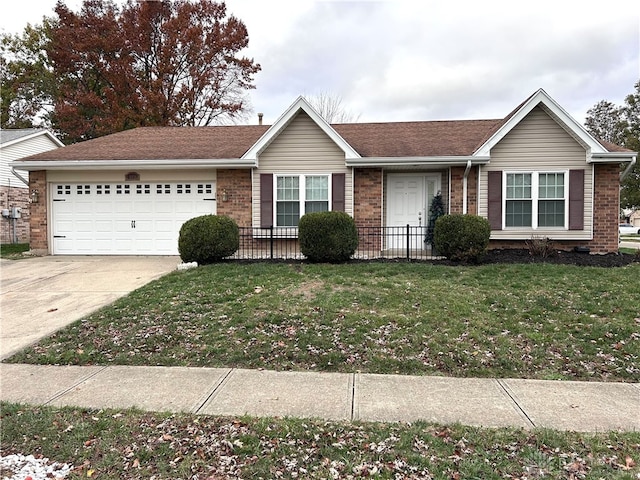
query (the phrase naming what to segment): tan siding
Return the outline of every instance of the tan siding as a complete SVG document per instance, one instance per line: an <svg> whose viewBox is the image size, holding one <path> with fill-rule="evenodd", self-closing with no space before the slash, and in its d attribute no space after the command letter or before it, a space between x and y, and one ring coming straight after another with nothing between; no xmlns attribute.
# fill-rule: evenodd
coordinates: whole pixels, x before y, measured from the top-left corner
<svg viewBox="0 0 640 480"><path fill-rule="evenodd" d="M482 168L480 175L479 206L479 215L487 217L488 200L487 183L487 172L494 170L523 171L553 171L575 169L585 169L585 191L584 230L576 231L558 231L558 229L541 229L515 232L507 230L492 232L492 239L528 239L532 236L547 236L558 239L588 239L592 237L593 189L593 168L586 163L586 150L546 113L540 107L536 107L492 149L490 163Z"/></svg>
<svg viewBox="0 0 640 480"><path fill-rule="evenodd" d="M353 215L353 179L350 169L345 166L345 154L315 123L306 113L300 112L260 155L258 161L259 167L253 176L253 224L260 226L260 173L287 174L318 174L345 173L345 207L348 214Z"/></svg>

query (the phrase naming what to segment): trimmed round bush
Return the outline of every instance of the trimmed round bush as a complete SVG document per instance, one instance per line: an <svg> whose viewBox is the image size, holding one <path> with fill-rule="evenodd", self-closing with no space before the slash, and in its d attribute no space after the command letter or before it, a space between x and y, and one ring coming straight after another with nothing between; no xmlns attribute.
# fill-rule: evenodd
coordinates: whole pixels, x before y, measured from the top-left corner
<svg viewBox="0 0 640 480"><path fill-rule="evenodd" d="M487 249L490 237L490 225L488 220L480 216L472 215L453 214L442 216L436 220L434 235L434 246L438 253L454 261L470 262L474 263L478 262Z"/></svg>
<svg viewBox="0 0 640 480"><path fill-rule="evenodd" d="M232 255L239 249L239 229L237 223L228 216L205 215L190 219L183 224L180 230L178 244L179 255L184 262L196 262L200 264L208 264Z"/></svg>
<svg viewBox="0 0 640 480"><path fill-rule="evenodd" d="M344 212L329 211L327 212L316 212L303 215L300 220L298 228L298 236L301 253L313 262L327 262L332 263L348 261L356 251L358 244L358 234L354 219Z"/></svg>

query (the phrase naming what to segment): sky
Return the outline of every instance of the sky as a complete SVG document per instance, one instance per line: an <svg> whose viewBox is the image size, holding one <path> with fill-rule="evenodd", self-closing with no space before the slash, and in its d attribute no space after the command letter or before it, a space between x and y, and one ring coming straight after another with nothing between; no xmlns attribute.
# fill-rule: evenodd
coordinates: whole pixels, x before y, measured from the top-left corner
<svg viewBox="0 0 640 480"><path fill-rule="evenodd" d="M249 92L252 110L248 123L257 123L257 112L264 112L264 122L271 125L301 95L326 95L341 99L345 111L361 122L502 118L541 87L579 122L583 124L587 110L603 99L621 106L640 78L640 7L637 0L580 1L546 0L527 1L475 0L384 0L362 1L330 0L226 0L227 11L246 23L249 35L249 47L242 53L262 65L262 71L255 76L255 89ZM52 16L56 0L24 0L20 2L3 1L0 7L0 31L19 34L28 23L38 24L44 16ZM65 0L69 7L78 11L81 0Z"/></svg>

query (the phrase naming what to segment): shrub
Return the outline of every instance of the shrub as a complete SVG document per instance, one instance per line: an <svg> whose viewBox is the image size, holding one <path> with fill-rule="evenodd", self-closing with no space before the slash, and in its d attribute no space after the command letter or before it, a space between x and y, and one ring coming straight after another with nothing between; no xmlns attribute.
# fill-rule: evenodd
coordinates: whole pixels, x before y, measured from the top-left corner
<svg viewBox="0 0 640 480"><path fill-rule="evenodd" d="M542 238L533 236L530 240L525 241L525 245L526 245L530 255L534 257L538 257L545 258L555 256L557 255L557 251L555 247L554 243L550 238L546 237Z"/></svg>
<svg viewBox="0 0 640 480"><path fill-rule="evenodd" d="M356 251L358 244L358 234L354 219L344 212L329 211L331 212L316 212L303 215L300 220L298 228L298 235L301 253L314 262L340 262L347 261Z"/></svg>
<svg viewBox="0 0 640 480"><path fill-rule="evenodd" d="M478 262L487 249L490 237L490 225L487 219L473 215L454 214L441 216L436 222L434 234L434 246L438 252L453 261L472 262Z"/></svg>
<svg viewBox="0 0 640 480"><path fill-rule="evenodd" d="M179 254L183 262L196 262L200 264L208 264L232 255L239 249L239 231L238 226L234 220L226 216L205 215L190 219L182 225L179 236L178 245Z"/></svg>

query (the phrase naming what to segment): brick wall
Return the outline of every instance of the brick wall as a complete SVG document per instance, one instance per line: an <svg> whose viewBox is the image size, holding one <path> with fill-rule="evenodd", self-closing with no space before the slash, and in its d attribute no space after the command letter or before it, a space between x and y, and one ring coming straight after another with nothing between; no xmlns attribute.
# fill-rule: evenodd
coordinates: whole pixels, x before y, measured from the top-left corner
<svg viewBox="0 0 640 480"><path fill-rule="evenodd" d="M451 201L449 214L463 214L463 190L464 172L467 167L451 167L451 190L450 197ZM477 215L478 191L478 166L473 166L468 173L467 182L467 214Z"/></svg>
<svg viewBox="0 0 640 480"><path fill-rule="evenodd" d="M589 244L591 251L596 253L617 252L619 247L618 241L619 237L618 229L619 219L620 189L620 170L618 164L601 164L595 165L594 176L594 238Z"/></svg>
<svg viewBox="0 0 640 480"><path fill-rule="evenodd" d="M219 169L217 172L217 204L216 206L218 215L226 215L234 219L240 227L252 225L252 198L251 171L243 169ZM226 202L224 199L224 193L226 190Z"/></svg>
<svg viewBox="0 0 640 480"><path fill-rule="evenodd" d="M382 169L356 169L354 177L354 220L358 226L377 227L381 226L382 212Z"/></svg>
<svg viewBox="0 0 640 480"><path fill-rule="evenodd" d="M462 206L463 202L462 195L463 192L462 183L465 167L451 167L450 172L451 187L450 198L450 203L449 214L461 214L463 210Z"/></svg>
<svg viewBox="0 0 640 480"><path fill-rule="evenodd" d="M478 171L479 167L473 166L470 170L468 175L467 182L467 214L477 215L478 211Z"/></svg>
<svg viewBox="0 0 640 480"><path fill-rule="evenodd" d="M354 219L357 226L362 227L382 227L383 185L383 174L382 169L356 169L354 173ZM360 239L360 248L368 250L379 251L382 245L382 236L368 235L365 240Z"/></svg>
<svg viewBox="0 0 640 480"><path fill-rule="evenodd" d="M30 250L42 253L48 253L49 248L48 243L47 205L47 192L46 171L36 171L30 172L29 179L30 186L29 191L37 189L39 193L39 202L30 204Z"/></svg>
<svg viewBox="0 0 640 480"><path fill-rule="evenodd" d="M4 186L0 186L0 210L5 209L11 210L14 207L21 207L21 218L13 219L4 217L0 218L0 242L4 244L9 243L29 243L30 235L29 220L30 222L29 195L30 190L26 188L19 188ZM15 238L18 242L13 242Z"/></svg>

